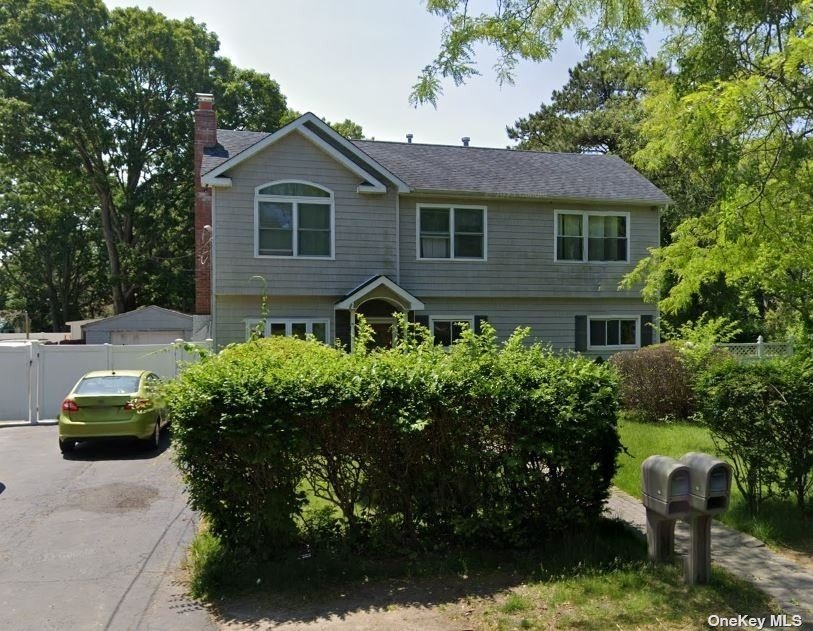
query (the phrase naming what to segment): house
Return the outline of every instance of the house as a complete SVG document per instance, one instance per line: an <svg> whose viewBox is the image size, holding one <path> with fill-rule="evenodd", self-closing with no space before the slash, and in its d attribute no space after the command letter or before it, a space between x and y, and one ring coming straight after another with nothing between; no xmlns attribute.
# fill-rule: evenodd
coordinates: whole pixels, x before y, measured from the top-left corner
<svg viewBox="0 0 813 631"><path fill-rule="evenodd" d="M188 340L204 340L208 334L208 326L201 327L198 323L199 317L152 305L104 318L87 321L81 325L82 336L87 344L112 344L121 345L144 344L166 344L179 339Z"/></svg>
<svg viewBox="0 0 813 631"><path fill-rule="evenodd" d="M259 322L262 296L267 294L270 316L266 324L267 335L312 335L329 342L337 339L352 347L356 317L362 313L372 325L379 343L388 343L393 312L399 311L428 326L439 343L448 344L458 336L460 320L477 329L488 320L503 339L519 325L532 327L532 337L557 347L601 355L652 343L657 307L643 302L638 290L618 290L619 281L659 240L659 211L671 200L623 160L613 156L530 152L462 146L446 146L345 139L310 112L273 133L217 129L212 95L198 95L195 131L196 206L196 311L211 316L216 346L245 340L248 332Z"/></svg>

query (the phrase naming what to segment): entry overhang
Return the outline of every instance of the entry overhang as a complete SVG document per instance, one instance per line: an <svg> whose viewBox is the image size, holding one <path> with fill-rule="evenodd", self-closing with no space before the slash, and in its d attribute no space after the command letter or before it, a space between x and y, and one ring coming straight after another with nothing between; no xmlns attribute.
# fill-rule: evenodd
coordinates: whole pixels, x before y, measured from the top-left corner
<svg viewBox="0 0 813 631"><path fill-rule="evenodd" d="M403 305L405 309L412 311L421 311L425 309L424 303L384 275L379 275L371 278L352 290L334 305L334 309L339 310L352 310L365 301L366 297L373 293L378 289L384 287L394 294Z"/></svg>

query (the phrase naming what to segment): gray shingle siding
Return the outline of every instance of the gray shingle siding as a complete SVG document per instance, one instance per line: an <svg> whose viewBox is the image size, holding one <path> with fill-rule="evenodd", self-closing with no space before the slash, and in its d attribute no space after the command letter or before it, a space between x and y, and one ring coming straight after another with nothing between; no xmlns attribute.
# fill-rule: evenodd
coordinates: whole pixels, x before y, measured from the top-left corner
<svg viewBox="0 0 813 631"><path fill-rule="evenodd" d="M668 202L666 196L621 160L612 157L557 154L360 141L354 144L412 187L413 192L399 195L389 181L387 194L358 194L361 178L295 130L245 161L236 163L222 175L231 178L232 186L214 189L214 315L216 342L219 346L245 339L245 319L258 317L262 284L252 277L260 274L266 279L273 317L324 317L330 320L331 336L344 332L345 322L338 323L333 304L355 287L379 273L388 276L427 305L422 315L457 315L486 316L503 339L518 325L532 326L534 336L558 349L574 348L576 315L657 315L654 306L644 304L637 290L618 291L618 282L659 240L658 207ZM254 254L254 190L260 184L285 179L310 181L332 190L335 198L335 259L257 258ZM477 205L487 207L487 261L418 260L416 256L416 208L420 203ZM554 210L629 212L630 263L578 263L554 261ZM204 170L211 170L266 138L268 134L218 130L218 146L204 160ZM396 232L396 208L401 208Z"/></svg>

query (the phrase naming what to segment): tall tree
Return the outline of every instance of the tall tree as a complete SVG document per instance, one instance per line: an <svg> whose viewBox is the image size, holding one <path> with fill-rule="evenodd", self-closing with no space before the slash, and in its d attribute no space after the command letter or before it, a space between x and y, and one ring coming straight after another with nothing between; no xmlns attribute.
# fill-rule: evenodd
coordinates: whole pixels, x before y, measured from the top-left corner
<svg viewBox="0 0 813 631"><path fill-rule="evenodd" d="M97 312L106 301L103 282L104 256L95 237L97 233L95 200L85 187L76 185L77 173L69 171L56 171L47 162L28 160L24 170L12 176L0 165L0 285L3 289L3 303L28 312L33 329L61 331L68 320L81 318L85 312Z"/></svg>
<svg viewBox="0 0 813 631"><path fill-rule="evenodd" d="M796 323L805 334L813 334L813 179L813 2L750 3L720 2L711 7L700 3L683 13L685 28L673 37L668 49L680 71L676 82L653 86L654 93L647 102L648 116L643 129L649 141L637 159L646 168L662 168L688 157L698 161L698 171L719 181L719 198L701 215L687 219L677 229L671 243L643 262L630 280L647 279L647 293L654 298L665 275L678 279L660 305L668 312L676 312L692 302L703 287L723 276L727 285L761 295L760 310L768 316L782 314L786 329Z"/></svg>
<svg viewBox="0 0 813 631"><path fill-rule="evenodd" d="M191 306L192 284L192 113L195 91L212 91L224 101L220 116L236 128L260 123L267 128L276 128L286 105L277 85L265 75L237 69L217 55L218 38L192 19L172 20L151 10L130 8L108 11L100 0L7 0L0 7L0 148L11 162L34 156L59 164L77 165L95 196L108 266L108 281L116 313L153 301L181 308Z"/></svg>
<svg viewBox="0 0 813 631"><path fill-rule="evenodd" d="M538 111L518 120L513 126L507 128L508 137L518 141L517 148L524 149L586 153L611 153L628 160L642 147L640 125L644 117L642 102L647 83L654 78L665 77L665 67L653 60L645 60L639 52L616 49L606 49L596 52L589 52L585 59L569 70L569 81L560 89L553 92L548 104L543 103Z"/></svg>

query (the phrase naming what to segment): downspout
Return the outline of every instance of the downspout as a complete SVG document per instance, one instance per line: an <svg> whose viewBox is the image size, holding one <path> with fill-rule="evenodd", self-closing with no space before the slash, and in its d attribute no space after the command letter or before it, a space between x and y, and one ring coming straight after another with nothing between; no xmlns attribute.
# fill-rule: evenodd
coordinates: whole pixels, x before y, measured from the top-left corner
<svg viewBox="0 0 813 631"><path fill-rule="evenodd" d="M352 304L350 310L350 351L353 352L354 348L355 341L356 313L355 304Z"/></svg>
<svg viewBox="0 0 813 631"><path fill-rule="evenodd" d="M396 216L395 235L395 252L396 284L400 286L400 210L400 195L396 187L395 192L395 212Z"/></svg>
<svg viewBox="0 0 813 631"><path fill-rule="evenodd" d="M655 327L653 338L653 342L657 344L661 342L660 337L660 328L661 324L660 319L660 301L661 303L660 286L657 292ZM658 249L662 248L662 216L665 211L668 210L669 205L668 203L658 207Z"/></svg>
<svg viewBox="0 0 813 631"><path fill-rule="evenodd" d="M216 320L217 306L215 300L216 293L215 289L216 279L215 242L216 208L216 187L211 187L211 219L210 250L209 254L210 258L210 318L209 334L207 337L212 338L212 351L217 352L215 324Z"/></svg>

